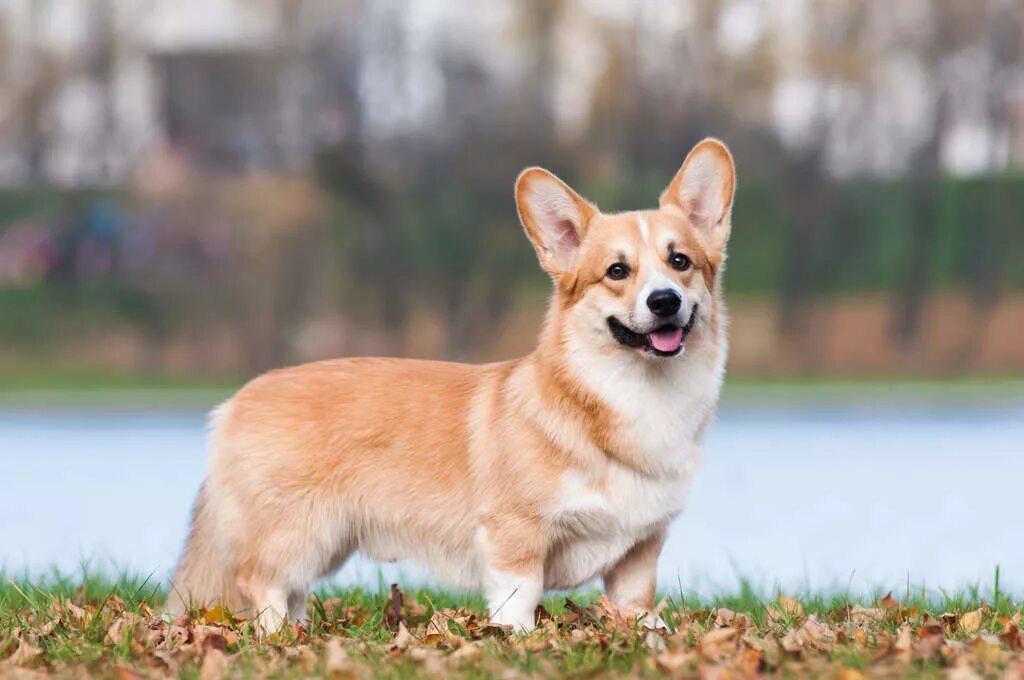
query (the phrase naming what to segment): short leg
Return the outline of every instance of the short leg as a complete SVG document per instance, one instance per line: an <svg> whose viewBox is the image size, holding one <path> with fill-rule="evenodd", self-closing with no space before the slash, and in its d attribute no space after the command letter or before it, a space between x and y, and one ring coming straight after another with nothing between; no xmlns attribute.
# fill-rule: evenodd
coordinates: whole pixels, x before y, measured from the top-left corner
<svg viewBox="0 0 1024 680"><path fill-rule="evenodd" d="M265 634L274 633L280 630L288 614L288 592L286 588L276 585L268 585L258 580L248 579L239 583L239 588L252 604L259 628Z"/></svg>
<svg viewBox="0 0 1024 680"><path fill-rule="evenodd" d="M616 563L604 574L604 581L606 594L611 603L626 611L635 613L645 625L652 627L665 627L664 623L655 612L657 561L666 537L666 528L661 528L653 534L635 545Z"/></svg>
<svg viewBox="0 0 1024 680"><path fill-rule="evenodd" d="M288 616L290 621L304 622L307 618L307 611L308 589L293 589L288 597Z"/></svg>
<svg viewBox="0 0 1024 680"><path fill-rule="evenodd" d="M505 517L505 521L490 523L482 527L478 534L478 548L483 559L484 583L491 622L500 625L511 625L516 632L529 631L535 627L535 611L542 598L544 590L544 552L539 524Z"/></svg>

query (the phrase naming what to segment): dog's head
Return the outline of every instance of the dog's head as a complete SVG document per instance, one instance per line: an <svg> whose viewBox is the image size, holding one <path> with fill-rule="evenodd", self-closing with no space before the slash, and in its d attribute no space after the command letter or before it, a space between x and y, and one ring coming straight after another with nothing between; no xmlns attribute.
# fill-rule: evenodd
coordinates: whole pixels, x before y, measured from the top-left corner
<svg viewBox="0 0 1024 680"><path fill-rule="evenodd" d="M659 208L605 215L550 172L540 168L530 168L521 173L514 188L520 218L544 268L556 282L556 306L564 324L590 347L636 353L656 360L681 355L687 342L699 341L704 326L712 323L729 232L735 177L733 161L728 149L718 140L706 139L695 146L661 196Z"/></svg>

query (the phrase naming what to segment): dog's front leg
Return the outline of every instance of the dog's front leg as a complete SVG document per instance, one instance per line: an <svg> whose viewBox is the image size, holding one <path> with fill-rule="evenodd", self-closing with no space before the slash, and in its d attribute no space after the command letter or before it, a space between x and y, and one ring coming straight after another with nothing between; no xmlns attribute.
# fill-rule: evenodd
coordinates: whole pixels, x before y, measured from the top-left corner
<svg viewBox="0 0 1024 680"><path fill-rule="evenodd" d="M515 631L531 631L535 626L535 611L544 593L544 548L540 523L522 518L502 518L484 524L478 532L477 541L482 563L484 584L491 622L500 625L511 625Z"/></svg>
<svg viewBox="0 0 1024 680"><path fill-rule="evenodd" d="M628 614L634 615L646 626L653 628L664 628L665 624L655 611L657 568L657 562L666 537L666 529L662 527L635 545L604 574L605 589L608 600Z"/></svg>

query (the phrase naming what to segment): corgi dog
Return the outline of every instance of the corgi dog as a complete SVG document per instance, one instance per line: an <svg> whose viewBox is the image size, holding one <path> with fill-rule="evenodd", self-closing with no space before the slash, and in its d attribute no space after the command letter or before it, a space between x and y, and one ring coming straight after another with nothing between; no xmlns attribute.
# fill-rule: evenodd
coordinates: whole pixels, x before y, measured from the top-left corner
<svg viewBox="0 0 1024 680"><path fill-rule="evenodd" d="M681 511L701 456L700 441L715 413L727 354L722 278L736 177L731 154L721 142L706 138L691 150L654 209L605 214L547 170L535 167L522 171L515 184L515 200L522 225L554 287L535 351L516 360L480 365L384 358L327 360L269 372L251 381L211 414L211 467L195 502L190 533L171 586L171 610L220 604L258 618L263 629L274 630L287 620L304 618L309 588L357 552L379 561L412 560L427 565L444 583L485 592L491 623L528 631L535 626L535 611L546 589L571 589L601 577L610 603L658 626L655 608L657 562L670 523Z"/></svg>

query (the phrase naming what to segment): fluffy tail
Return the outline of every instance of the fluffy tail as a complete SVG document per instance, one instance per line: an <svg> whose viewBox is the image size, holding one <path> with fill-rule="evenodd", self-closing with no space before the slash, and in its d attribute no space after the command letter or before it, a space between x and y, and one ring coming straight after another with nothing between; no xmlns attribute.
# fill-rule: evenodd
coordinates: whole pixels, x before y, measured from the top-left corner
<svg viewBox="0 0 1024 680"><path fill-rule="evenodd" d="M224 548L217 535L218 523L215 514L215 504L211 502L208 482L204 482L200 489L193 507L191 526L183 553L175 572L168 596L168 609L171 614L177 616L194 606L207 607L219 604L237 611L242 607L242 599L237 586L231 561L226 559Z"/></svg>

